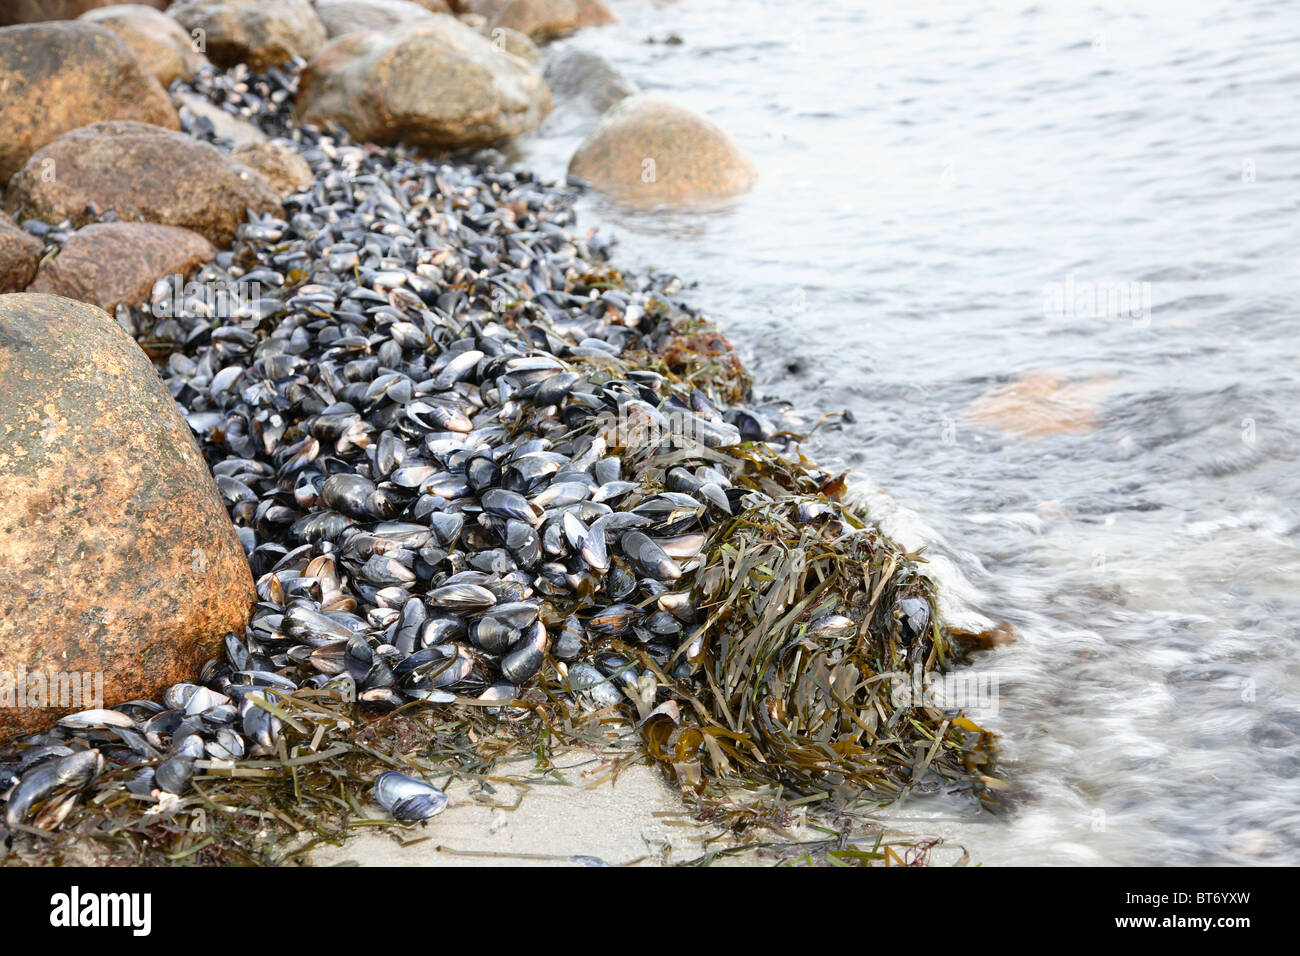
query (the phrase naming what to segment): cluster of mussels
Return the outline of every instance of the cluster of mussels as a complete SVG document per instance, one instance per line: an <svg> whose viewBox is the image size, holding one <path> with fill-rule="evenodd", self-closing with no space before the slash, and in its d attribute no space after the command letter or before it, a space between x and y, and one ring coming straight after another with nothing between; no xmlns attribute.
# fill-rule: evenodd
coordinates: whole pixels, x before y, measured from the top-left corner
<svg viewBox="0 0 1300 956"><path fill-rule="evenodd" d="M672 680L691 681L701 620L689 590L674 587L704 546L709 526L731 515L746 494L721 463L688 458L651 482L618 453L657 440L708 449L773 438L774 427L763 413L723 403L624 358L662 348L682 310L669 302L679 283L663 276L632 288L605 266L601 243L572 234L574 190L480 163L454 164L349 141L340 131L295 126L287 112L297 72L292 67L257 77L242 71L203 74L192 88L293 144L314 170L314 184L285 201L285 218L249 218L234 243L184 285L160 280L150 301L117 316L158 360L167 385L198 437L253 569L258 599L245 634L226 636L225 656L161 698L66 717L53 731L26 738L0 783L11 828L47 795L87 786L108 762L143 766L126 789L161 801L186 793L196 760L236 760L276 754L283 696L314 687L377 709L471 697L494 703L517 699L549 658L576 699L596 707L626 703L624 688L645 688L646 671L628 656L603 650L610 635L638 645ZM380 800L404 820L436 812L444 803L401 775L385 777ZM74 795L45 803L35 825L53 829L72 808ZM189 129L211 139L210 124Z"/></svg>

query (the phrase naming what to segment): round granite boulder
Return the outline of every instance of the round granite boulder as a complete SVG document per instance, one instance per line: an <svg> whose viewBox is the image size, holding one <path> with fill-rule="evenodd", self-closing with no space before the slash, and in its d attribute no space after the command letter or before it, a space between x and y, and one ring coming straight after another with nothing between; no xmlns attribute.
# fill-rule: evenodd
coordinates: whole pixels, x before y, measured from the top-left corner
<svg viewBox="0 0 1300 956"><path fill-rule="evenodd" d="M96 307L53 295L0 295L0 581L0 661L14 693L14 674L47 675L54 686L62 678L102 675L103 706L156 695L173 682L194 679L206 658L218 656L225 632L242 632L255 597L249 566L218 491L191 432L148 358L113 319ZM0 708L0 736L44 727L62 712L82 707L38 706L33 694L20 706Z"/></svg>

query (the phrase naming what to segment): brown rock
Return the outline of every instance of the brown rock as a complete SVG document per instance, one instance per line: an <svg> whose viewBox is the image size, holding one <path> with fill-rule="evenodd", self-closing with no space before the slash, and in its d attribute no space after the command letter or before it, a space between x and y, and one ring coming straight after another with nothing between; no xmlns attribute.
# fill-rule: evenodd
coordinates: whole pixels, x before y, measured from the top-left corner
<svg viewBox="0 0 1300 956"><path fill-rule="evenodd" d="M356 32L386 31L398 27L416 26L433 18L438 15L409 0L316 0L316 11L330 39Z"/></svg>
<svg viewBox="0 0 1300 956"><path fill-rule="evenodd" d="M630 204L645 207L660 205L687 205L733 197L749 190L757 178L755 167L720 127L703 117L661 99L644 95L629 96L603 116L579 147L569 164L569 173L588 181L598 190Z"/></svg>
<svg viewBox="0 0 1300 956"><path fill-rule="evenodd" d="M175 79L191 80L201 67L208 63L207 58L193 48L192 38L176 21L153 7L140 4L115 4L91 10L81 15L80 19L107 27L131 48L152 75L166 88Z"/></svg>
<svg viewBox="0 0 1300 956"><path fill-rule="evenodd" d="M114 4L116 0L5 0L0 6L0 27L18 24L58 20L68 20L77 18L89 10ZM151 9L162 10L168 6L169 0L149 0L148 5Z"/></svg>
<svg viewBox="0 0 1300 956"><path fill-rule="evenodd" d="M251 168L262 176L280 196L284 197L297 192L312 183L313 175L309 164L289 146L279 142L269 141L263 143L240 147L231 153L231 159Z"/></svg>
<svg viewBox="0 0 1300 956"><path fill-rule="evenodd" d="M577 12L576 28L581 29L617 22L617 18L603 0L574 0Z"/></svg>
<svg viewBox="0 0 1300 956"><path fill-rule="evenodd" d="M80 20L9 27L0 29L0 90L5 90L0 118L0 179L8 179L36 150L68 131L100 120L119 119L140 121L178 129L177 116L158 81L145 70L136 56L110 29Z"/></svg>
<svg viewBox="0 0 1300 956"><path fill-rule="evenodd" d="M176 273L188 274L199 265L214 258L217 250L201 235L179 227L137 222L113 222L87 225L70 237L56 256L41 266L27 291L35 293L51 293L93 304L111 314L117 304L133 305L146 302L155 280Z"/></svg>
<svg viewBox="0 0 1300 956"><path fill-rule="evenodd" d="M445 0L411 0L415 3L430 12L438 14L449 14L453 13L450 3Z"/></svg>
<svg viewBox="0 0 1300 956"><path fill-rule="evenodd" d="M531 66L539 66L542 58L539 48L527 35L507 27L483 25L472 28L488 39L495 50L512 54Z"/></svg>
<svg viewBox="0 0 1300 956"><path fill-rule="evenodd" d="M43 249L43 243L38 239L16 225L7 215L0 213L0 294L24 290L36 271L37 261Z"/></svg>
<svg viewBox="0 0 1300 956"><path fill-rule="evenodd" d="M243 63L258 71L281 64L294 56L312 57L327 40L325 29L309 0L180 0L168 9L168 13L187 31L203 30L203 51L215 63L224 68Z"/></svg>
<svg viewBox="0 0 1300 956"><path fill-rule="evenodd" d="M106 707L132 698L153 697L172 682L195 677L204 660L216 655L225 631L241 632L255 598L248 563L197 444L147 357L111 317L92 306L48 294L0 295L0 581L0 669L13 673L103 674ZM0 736L37 729L73 707L0 709Z"/></svg>
<svg viewBox="0 0 1300 956"><path fill-rule="evenodd" d="M473 0L463 5L463 11L484 16L489 27L505 27L517 30L535 40L545 40L576 29L579 22L579 10L574 0Z"/></svg>
<svg viewBox="0 0 1300 956"><path fill-rule="evenodd" d="M550 94L539 72L514 55L495 49L490 41L452 17L438 17L411 31L350 34L330 42L308 65L302 78L296 106L303 122L321 125L330 121L340 124L356 139L384 143L406 142L436 150L486 146L536 128L550 109Z"/></svg>
<svg viewBox="0 0 1300 956"><path fill-rule="evenodd" d="M120 219L181 226L199 233L220 247L228 246L249 209L261 214L281 212L280 199L268 183L252 170L231 161L214 147L185 135L140 123L117 121L93 124L66 134L36 153L10 182L5 205L12 216L20 213L56 223L68 217L77 225L87 221L86 207L93 203L102 211L115 210ZM50 168L56 172L51 179L41 174Z"/></svg>

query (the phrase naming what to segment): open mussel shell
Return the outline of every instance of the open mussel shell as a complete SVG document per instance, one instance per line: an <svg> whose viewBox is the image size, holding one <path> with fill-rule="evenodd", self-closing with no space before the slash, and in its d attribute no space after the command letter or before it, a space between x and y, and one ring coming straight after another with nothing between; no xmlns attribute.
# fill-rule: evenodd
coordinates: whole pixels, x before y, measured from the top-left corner
<svg viewBox="0 0 1300 956"><path fill-rule="evenodd" d="M394 819L403 822L416 822L429 819L442 811L447 806L447 797L442 791L432 785L396 771L385 771L376 778L373 789L376 800Z"/></svg>

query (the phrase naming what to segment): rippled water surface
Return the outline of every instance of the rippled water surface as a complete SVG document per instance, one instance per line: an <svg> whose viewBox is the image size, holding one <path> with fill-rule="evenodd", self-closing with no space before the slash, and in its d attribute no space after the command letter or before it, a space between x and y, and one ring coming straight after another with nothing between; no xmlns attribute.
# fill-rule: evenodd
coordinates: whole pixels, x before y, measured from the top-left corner
<svg viewBox="0 0 1300 956"><path fill-rule="evenodd" d="M919 801L906 810L988 863L1300 863L1300 558L1297 554L1300 333L1300 15L1286 2L1129 4L927 3L896 4L614 0L622 22L566 41L602 53L646 91L664 93L718 121L753 155L762 179L753 195L707 216L634 213L597 198L584 199L583 221L619 236L621 262L675 272L748 357L763 396L813 410L849 409L855 422L814 437L816 455L851 466L877 517L907 544L930 544L939 577L969 610L1012 623L1020 640L979 660L1000 679L998 715L986 721L1005 736L1008 770L1023 803L1009 820L988 823ZM590 118L563 105L522 157L546 174L559 175ZM1069 419L1070 430L1027 436L1007 403L978 400L1017 381L1044 399L1049 422ZM1089 302L1087 292L1124 289L1132 298Z"/></svg>

